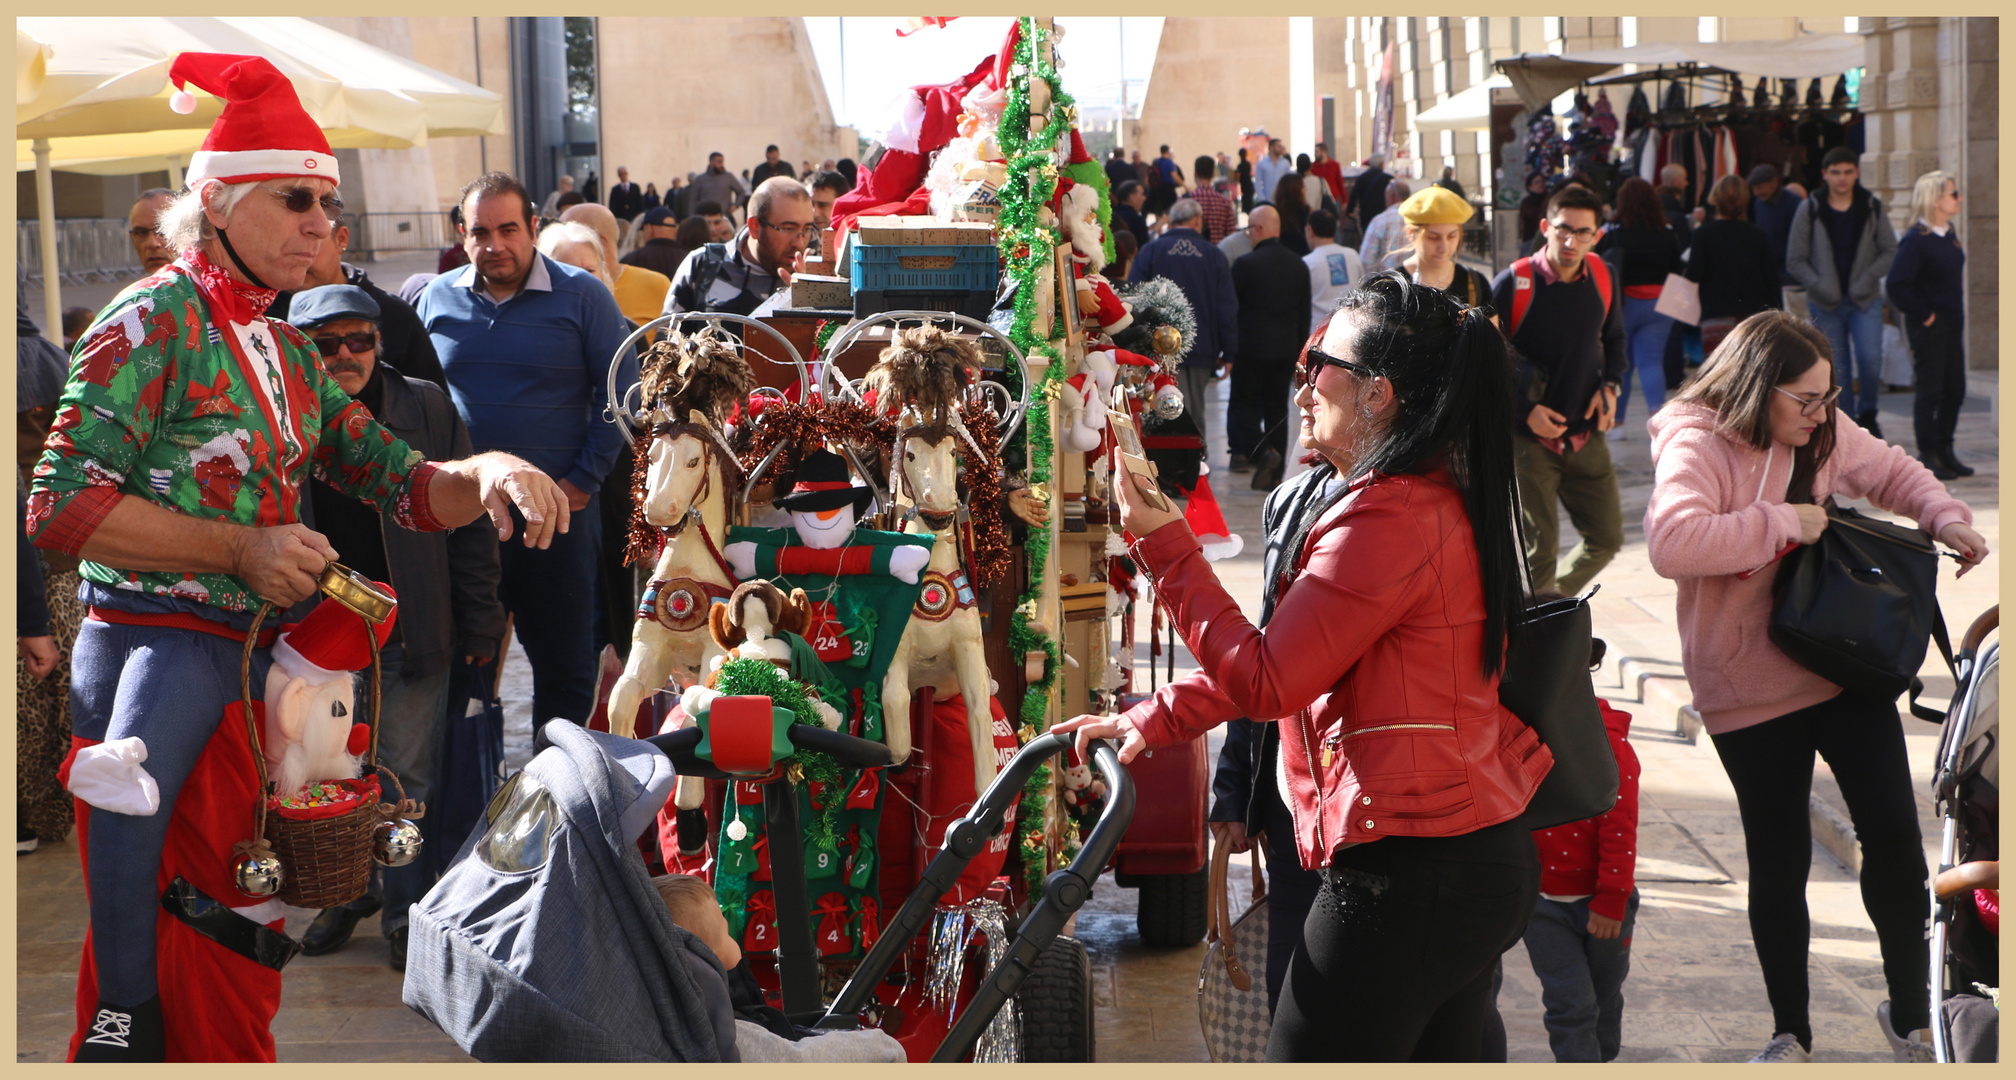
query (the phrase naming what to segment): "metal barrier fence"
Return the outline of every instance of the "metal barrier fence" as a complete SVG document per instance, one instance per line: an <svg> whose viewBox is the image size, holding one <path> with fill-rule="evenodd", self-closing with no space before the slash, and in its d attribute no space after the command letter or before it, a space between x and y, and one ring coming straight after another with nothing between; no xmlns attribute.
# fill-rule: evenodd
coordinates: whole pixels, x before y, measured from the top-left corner
<svg viewBox="0 0 2016 1080"><path fill-rule="evenodd" d="M348 250L352 258L371 258L379 254L408 251L438 251L452 243L453 230L447 211L421 212L372 212L344 215L351 230Z"/></svg>
<svg viewBox="0 0 2016 1080"><path fill-rule="evenodd" d="M131 279L139 274L140 264L128 236L128 221L124 218L71 218L56 220L57 257L61 281L74 284ZM44 278L39 220L17 220L17 253L30 281L39 284Z"/></svg>

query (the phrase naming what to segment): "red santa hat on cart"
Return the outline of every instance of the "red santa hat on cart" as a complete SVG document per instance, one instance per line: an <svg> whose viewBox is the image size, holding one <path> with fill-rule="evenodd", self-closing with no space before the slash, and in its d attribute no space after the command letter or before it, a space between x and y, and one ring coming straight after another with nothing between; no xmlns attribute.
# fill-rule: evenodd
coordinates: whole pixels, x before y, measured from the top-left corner
<svg viewBox="0 0 2016 1080"><path fill-rule="evenodd" d="M170 108L185 115L195 110L196 99L186 88L191 84L225 101L224 110L189 163L184 179L191 190L207 179L232 184L295 176L326 178L333 183L339 182L337 161L319 125L305 111L291 82L266 58L250 55L185 52L176 56L168 76L177 89L170 99Z"/></svg>
<svg viewBox="0 0 2016 1080"><path fill-rule="evenodd" d="M302 678L311 685L320 686L370 667L371 651L365 637L365 629L369 623L357 612L335 600L324 600L299 623L284 628L272 649L273 662L290 676ZM380 649L387 643L397 615L373 626ZM380 582L374 586L389 596L397 596L388 584Z"/></svg>
<svg viewBox="0 0 2016 1080"><path fill-rule="evenodd" d="M1198 540L1207 561L1216 561L1236 557L1243 549L1243 538L1230 530L1220 507L1211 490L1208 479L1209 466L1200 464L1200 474L1195 487L1188 496L1184 517Z"/></svg>

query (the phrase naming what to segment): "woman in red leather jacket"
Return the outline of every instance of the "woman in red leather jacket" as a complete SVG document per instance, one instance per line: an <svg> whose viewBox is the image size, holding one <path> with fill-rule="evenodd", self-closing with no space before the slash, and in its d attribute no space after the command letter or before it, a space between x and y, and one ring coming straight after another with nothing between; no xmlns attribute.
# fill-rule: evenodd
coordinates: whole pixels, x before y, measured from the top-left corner
<svg viewBox="0 0 2016 1080"><path fill-rule="evenodd" d="M1480 1060L1493 963L1522 934L1537 897L1540 870L1530 834L1516 821L1553 760L1535 734L1499 704L1497 690L1508 630L1522 602L1512 461L1511 376L1506 345L1485 314L1389 271L1372 277L1347 297L1300 371L1301 445L1326 457L1332 491L1298 526L1290 568L1267 586L1277 599L1265 630L1252 627L1215 576L1179 514L1156 510L1126 484L1115 484L1135 552L1202 668L1119 717L1080 716L1055 729L1121 741L1121 760L1193 737L1238 715L1282 724L1281 776L1301 862L1324 878L1280 993L1268 1061Z"/></svg>

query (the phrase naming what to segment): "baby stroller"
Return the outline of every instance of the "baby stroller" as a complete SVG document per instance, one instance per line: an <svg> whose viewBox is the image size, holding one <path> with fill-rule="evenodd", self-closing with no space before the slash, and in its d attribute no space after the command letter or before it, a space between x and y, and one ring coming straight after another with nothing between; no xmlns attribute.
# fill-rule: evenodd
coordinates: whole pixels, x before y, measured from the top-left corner
<svg viewBox="0 0 2016 1080"><path fill-rule="evenodd" d="M1997 818L1999 805L1999 641L1987 641L1997 628L1999 608L1990 608L1970 627L1955 658L1956 692L1942 731L1933 784L1942 827L1939 867L1931 888L1930 986L1934 1020L1931 1031L1936 1062L1998 1061L1996 1035L1997 1006L1988 992L1999 987L1998 939L1996 928L1985 920L1973 887L1957 886L1956 866L1998 862Z"/></svg>
<svg viewBox="0 0 2016 1080"><path fill-rule="evenodd" d="M441 1028L466 1052L483 1061L610 1061L711 1062L738 1060L728 984L719 960L695 937L672 923L634 843L669 797L676 775L672 760L651 744L556 722L540 729L546 747L496 793L452 866L412 913L403 1001Z"/></svg>
<svg viewBox="0 0 2016 1080"><path fill-rule="evenodd" d="M643 865L635 842L665 804L677 775L726 776L696 753L698 727L634 741L555 720L539 728L537 755L498 792L450 870L413 911L403 1001L441 1028L467 1052L484 1061L737 1061L726 973L708 948L672 922ZM819 1010L817 970L805 916L789 921L780 956L787 1011L797 1023L849 1030L907 942L928 920L932 903L1004 824L1009 804L1039 764L1069 748L1068 735L1044 735L1026 745L967 815L947 830L945 846L831 1008ZM1114 794L1077 860L1049 876L1044 898L1023 922L1006 956L980 984L947 1032L935 1060L964 1058L1086 896L1132 818L1133 787L1110 744L1094 742L1090 755ZM887 766L887 746L808 726L793 726L790 742L863 766ZM805 911L802 860L794 854L777 857L779 905ZM766 799L774 840L795 847L795 799Z"/></svg>

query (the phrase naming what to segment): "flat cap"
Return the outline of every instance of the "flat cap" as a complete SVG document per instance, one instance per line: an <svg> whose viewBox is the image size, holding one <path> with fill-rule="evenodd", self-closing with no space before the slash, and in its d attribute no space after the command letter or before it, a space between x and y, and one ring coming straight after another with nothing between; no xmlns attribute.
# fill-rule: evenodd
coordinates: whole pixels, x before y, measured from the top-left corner
<svg viewBox="0 0 2016 1080"><path fill-rule="evenodd" d="M341 284L317 287L297 293L292 297L286 321L298 329L310 330L337 319L359 319L377 323L381 316L380 306L365 290L355 285Z"/></svg>

